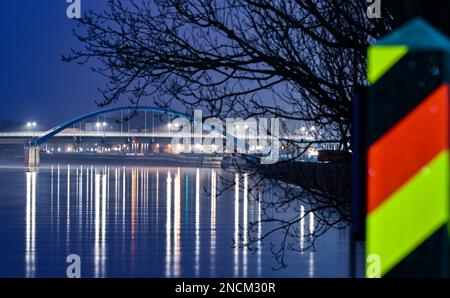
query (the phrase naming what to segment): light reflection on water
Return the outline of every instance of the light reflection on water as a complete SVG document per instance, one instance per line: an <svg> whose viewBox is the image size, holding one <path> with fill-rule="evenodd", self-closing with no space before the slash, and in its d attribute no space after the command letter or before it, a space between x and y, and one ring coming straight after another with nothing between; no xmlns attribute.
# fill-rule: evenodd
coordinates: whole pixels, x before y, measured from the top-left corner
<svg viewBox="0 0 450 298"><path fill-rule="evenodd" d="M250 187L251 180L247 174L235 174L233 188L219 194L221 169L101 167L93 166L53 165L38 172L25 172L25 187L20 187L24 170L0 170L0 185L3 189L0 204L2 214L9 213L1 223L0 240L11 243L11 247L2 253L1 260L8 258L7 266L0 269L1 276L65 276L65 256L74 253L80 255L82 262L82 277L118 277L122 276L177 277L253 277L290 276L307 277L348 276L348 264L346 232L338 231L328 232L318 244L315 251L311 250L304 253L288 252L286 256L287 269L272 271L276 265L270 249L270 241L276 242L282 239L272 239L262 242L262 248L254 252L241 247L248 242L248 222L259 220L256 231L260 238L266 227L260 223L263 214L261 201L271 195ZM313 214L301 220L299 230L300 236L299 247L304 246L306 234L314 233L315 223ZM7 189L11 183L20 186L15 189ZM305 206L301 206L300 213L305 214ZM21 206L25 196L25 209ZM22 196L22 189L26 190L26 195Z"/></svg>
<svg viewBox="0 0 450 298"><path fill-rule="evenodd" d="M35 277L35 216L36 212L35 208L36 204L36 174L34 171L33 173L27 172L26 175L27 190L26 201L26 262L26 277Z"/></svg>

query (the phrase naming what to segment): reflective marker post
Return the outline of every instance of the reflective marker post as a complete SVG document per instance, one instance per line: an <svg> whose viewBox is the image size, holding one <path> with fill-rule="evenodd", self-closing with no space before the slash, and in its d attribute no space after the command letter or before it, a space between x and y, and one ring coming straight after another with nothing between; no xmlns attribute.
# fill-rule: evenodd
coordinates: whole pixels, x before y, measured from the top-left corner
<svg viewBox="0 0 450 298"><path fill-rule="evenodd" d="M449 143L450 131L449 79L450 71L450 40L421 19L416 19L383 38L379 43L369 48L368 55L368 78L370 86L364 107L365 135L364 142L367 148L365 157L366 167L366 259L379 258L381 277L449 277L449 236L448 221L449 217L450 177ZM372 273L368 269L367 274L370 278Z"/></svg>

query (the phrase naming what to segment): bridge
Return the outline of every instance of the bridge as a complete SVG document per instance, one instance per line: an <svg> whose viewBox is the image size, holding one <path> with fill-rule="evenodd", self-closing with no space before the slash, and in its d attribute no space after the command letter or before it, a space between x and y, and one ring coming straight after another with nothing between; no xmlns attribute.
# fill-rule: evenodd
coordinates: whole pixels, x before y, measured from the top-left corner
<svg viewBox="0 0 450 298"><path fill-rule="evenodd" d="M96 111L82 115L64 122L56 126L48 131L43 135L29 143L30 146L38 146L42 144L57 134L68 128L72 127L76 124L81 123L82 121L93 117L118 111L142 111L147 112L158 113L174 117L181 117L190 119L192 122L192 118L182 113L177 112L167 109L157 107L145 106L134 106L132 107L128 106L126 107L119 107ZM122 114L121 124L123 125L123 116ZM145 130L147 129L145 126Z"/></svg>
<svg viewBox="0 0 450 298"><path fill-rule="evenodd" d="M127 138L131 137L138 138L155 138L164 139L164 138L171 139L175 134L175 132L171 133L165 132L113 132L95 132L87 131L67 132L63 131L52 136L53 139L94 138ZM47 131L39 131L33 132L25 131L23 132L0 132L0 144L32 144L36 142L30 139L38 138L37 140L47 135ZM176 135L183 138L186 137L190 137L194 138L198 137L209 138L207 137L227 138L223 135L210 135L191 133L176 132ZM306 136L292 135L282 135L284 136L279 138L286 141L290 141L298 143L302 142L302 139L306 144L309 138ZM247 135L246 138L251 140L255 139L259 139L259 137L254 135ZM244 137L244 135L233 134L236 137ZM41 143L41 145L49 140Z"/></svg>
<svg viewBox="0 0 450 298"><path fill-rule="evenodd" d="M21 141L28 138L32 138L25 142L26 146L25 158L27 165L33 167L39 165L40 157L39 159L40 146L46 143L52 138L59 139L69 138L78 143L81 143L81 138L86 139L101 140L117 138L133 138L134 143L136 137L157 138L168 138L171 132L169 128L169 134L161 132L156 133L154 128L154 115L155 113L164 115L168 117L180 117L192 120L188 115L171 110L158 107L146 106L127 106L125 107L118 107L100 110L84 114L64 122L44 132L38 132L34 131L5 133L0 134L0 139L14 142ZM124 122L124 112L139 112L141 111L145 113L145 118L144 133L131 130L128 123L128 130L124 132L123 124L133 117L127 115ZM105 117L101 123L99 117L115 112L121 112L120 119L115 119L114 124L120 123L120 132L110 131L105 130L112 125L105 122ZM97 117L93 131L83 131L81 127L81 122ZM147 135L147 112L152 113L152 131L151 135ZM62 151L58 146L58 151ZM79 124L78 128L74 127Z"/></svg>
<svg viewBox="0 0 450 298"><path fill-rule="evenodd" d="M26 164L30 166L38 166L40 161L39 152L44 151L48 153L71 152L92 152L101 153L114 151L119 152L126 152L155 153L162 151L171 154L170 141L175 135L180 138L200 138L205 139L209 138L220 139L232 138L248 140L259 140L261 136L249 134L244 130L237 130L230 134L214 134L204 130L200 133L184 133L179 131L178 127L172 127L171 118L186 118L193 124L196 120L185 114L167 109L149 106L127 106L100 110L85 114L66 121L46 131L38 131L30 130L10 132L0 132L0 144L25 144L25 156ZM307 143L318 142L312 136L302 131L302 133L281 136L273 135L280 143L285 142ZM137 117L141 117L138 129L129 124L135 117L128 117L124 112L132 113L137 112ZM121 116L107 118L105 116L119 112ZM72 145L64 147L59 146L64 143ZM259 148L249 148L255 152ZM119 146L119 144L130 144L125 146Z"/></svg>

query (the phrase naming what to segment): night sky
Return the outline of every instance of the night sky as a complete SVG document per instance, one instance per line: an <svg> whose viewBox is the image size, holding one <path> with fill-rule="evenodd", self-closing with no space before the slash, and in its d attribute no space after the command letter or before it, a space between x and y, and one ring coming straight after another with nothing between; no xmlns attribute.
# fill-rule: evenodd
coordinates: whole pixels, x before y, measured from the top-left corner
<svg viewBox="0 0 450 298"><path fill-rule="evenodd" d="M66 13L67 4L65 0L15 0L13 1L1 1L1 8L0 87L0 122L6 120L12 120L20 122L37 121L43 129L67 119L96 109L95 101L100 95L96 88L102 85L102 79L98 74L92 73L87 65L68 64L61 61L61 54L68 53L71 47L79 48L79 43L73 35L72 30L76 25L75 21L67 18ZM106 7L107 0L82 0L82 12L90 9L98 10Z"/></svg>

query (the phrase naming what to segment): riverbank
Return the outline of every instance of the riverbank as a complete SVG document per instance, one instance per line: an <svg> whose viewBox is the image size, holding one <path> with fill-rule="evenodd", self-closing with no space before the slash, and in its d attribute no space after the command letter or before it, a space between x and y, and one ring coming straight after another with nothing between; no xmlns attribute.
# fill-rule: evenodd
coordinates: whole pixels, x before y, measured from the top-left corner
<svg viewBox="0 0 450 298"><path fill-rule="evenodd" d="M124 165L147 166L165 166L174 167L178 166L187 167L205 167L220 168L221 166L222 158L215 156L204 156L192 154L172 154L164 153L144 155L128 155L106 154L84 154L82 155L65 153L51 154L42 153L41 156L41 163L44 165L50 163L64 162L66 163L95 164Z"/></svg>

